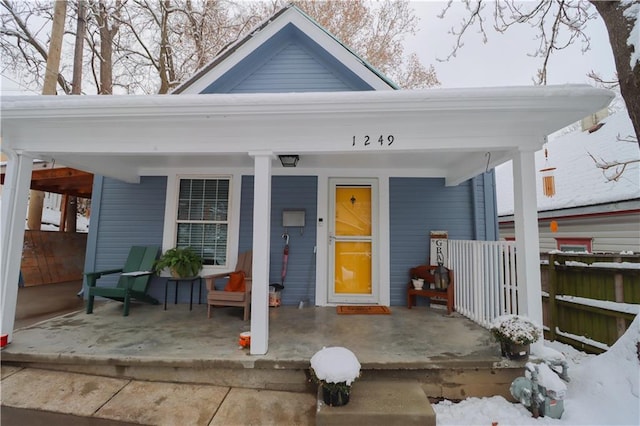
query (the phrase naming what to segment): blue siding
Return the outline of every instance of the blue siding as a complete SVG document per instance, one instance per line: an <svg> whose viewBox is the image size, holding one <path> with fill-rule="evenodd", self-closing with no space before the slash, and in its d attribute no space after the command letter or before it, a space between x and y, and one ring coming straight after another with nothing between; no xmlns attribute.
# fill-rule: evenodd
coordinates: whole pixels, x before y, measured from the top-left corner
<svg viewBox="0 0 640 426"><path fill-rule="evenodd" d="M282 223L282 210L287 209L302 209L306 210L305 226L301 235L300 228L293 228L287 229L289 236L289 252L287 273L284 284L285 288L282 292L282 304L287 305L297 305L300 300L308 299L311 303L315 303L315 259L316 229L315 222L317 215L317 176L273 176L272 182L270 272L269 283L281 283L281 277L283 254L285 241L282 237L284 230ZM251 249L252 241L253 185L254 176L243 176L242 183L241 221L240 228L240 251Z"/></svg>
<svg viewBox="0 0 640 426"><path fill-rule="evenodd" d="M276 34L205 89L202 93L265 93L372 90L372 87L328 53L323 48L292 24L288 24Z"/></svg>
<svg viewBox="0 0 640 426"><path fill-rule="evenodd" d="M99 218L91 221L89 232L86 259L95 259L92 270L103 270L123 267L131 245L153 245L162 246L167 178L163 177L142 177L140 184L130 184L108 178L98 178L99 191L94 191L92 202L92 219ZM164 300L164 280L154 276L150 293L160 300ZM99 282L100 286L116 285L118 275L102 277Z"/></svg>
<svg viewBox="0 0 640 426"><path fill-rule="evenodd" d="M474 209L477 214L483 214L472 206L471 200L476 189L472 179L454 187L445 187L443 178L391 178L389 183L390 199L390 267L391 305L406 305L406 288L409 277L408 273L410 268L422 264L428 263L429 255L429 235L432 230L446 230L451 239L474 239L476 219L483 222L484 218L474 218Z"/></svg>

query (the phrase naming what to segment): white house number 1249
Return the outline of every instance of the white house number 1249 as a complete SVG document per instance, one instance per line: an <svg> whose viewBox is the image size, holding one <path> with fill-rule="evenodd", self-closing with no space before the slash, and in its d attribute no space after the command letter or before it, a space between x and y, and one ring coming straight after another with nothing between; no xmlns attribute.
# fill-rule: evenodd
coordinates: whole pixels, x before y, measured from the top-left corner
<svg viewBox="0 0 640 426"><path fill-rule="evenodd" d="M391 146L395 139L393 135L389 135L385 137L385 135L381 135L376 139L366 135L362 137L352 136L352 146L354 146L362 144L362 146L378 145L381 146Z"/></svg>

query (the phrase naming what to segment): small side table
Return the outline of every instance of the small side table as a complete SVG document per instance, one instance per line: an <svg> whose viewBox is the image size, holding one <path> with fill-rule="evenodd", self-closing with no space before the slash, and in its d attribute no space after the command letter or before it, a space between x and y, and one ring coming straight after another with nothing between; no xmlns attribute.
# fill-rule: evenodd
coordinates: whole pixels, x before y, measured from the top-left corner
<svg viewBox="0 0 640 426"><path fill-rule="evenodd" d="M164 310L168 309L167 308L167 302L168 288L169 282L175 282L175 287L174 304L177 304L178 292L178 288L180 283L190 283L191 286L190 291L190 310L192 310L193 302L193 288L194 282L198 282L199 287L198 300L198 304L201 304L202 286L202 279L199 275L194 277L176 278L172 277L168 278L165 284L165 291Z"/></svg>

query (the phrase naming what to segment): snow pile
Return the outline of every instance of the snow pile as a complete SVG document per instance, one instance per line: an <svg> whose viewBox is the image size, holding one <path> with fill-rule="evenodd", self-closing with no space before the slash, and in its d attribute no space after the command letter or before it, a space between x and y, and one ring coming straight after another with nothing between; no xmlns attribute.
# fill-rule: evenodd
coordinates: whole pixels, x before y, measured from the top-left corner
<svg viewBox="0 0 640 426"><path fill-rule="evenodd" d="M547 417L533 418L531 414L523 405L510 402L499 396L488 398L470 398L456 404L449 401L444 401L433 405L438 426L459 425L490 425L495 421L501 426L552 425L640 425L640 400L639 396L640 364L637 345L640 341L640 321L637 316L627 331L607 352L597 356L586 354L562 343L545 341L545 353L557 359L559 350L569 365L568 374L571 380L567 385L564 402L564 413L561 419L554 419Z"/></svg>
<svg viewBox="0 0 640 426"><path fill-rule="evenodd" d="M313 370L317 378L328 383L340 383L345 382L347 386L351 385L353 381L359 377L361 365L354 354L349 350L343 347L326 347L314 354L310 361Z"/></svg>
<svg viewBox="0 0 640 426"><path fill-rule="evenodd" d="M626 333L605 353L589 360L576 368L574 372L569 374L572 378L571 389L565 402L565 414L562 419L568 424L584 424L603 425L618 424L623 425L640 423L639 379L640 373L640 362L638 358L637 345L640 340L640 322L637 315Z"/></svg>

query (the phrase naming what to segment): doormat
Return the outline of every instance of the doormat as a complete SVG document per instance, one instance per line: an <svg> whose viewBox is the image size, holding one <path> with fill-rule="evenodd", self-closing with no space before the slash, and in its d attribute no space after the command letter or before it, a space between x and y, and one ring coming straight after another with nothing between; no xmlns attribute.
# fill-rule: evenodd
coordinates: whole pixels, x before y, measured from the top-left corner
<svg viewBox="0 0 640 426"><path fill-rule="evenodd" d="M340 306L337 306L337 314L361 314L365 315L386 314L392 314L389 308L385 306L371 305L373 306L365 305L344 305Z"/></svg>

